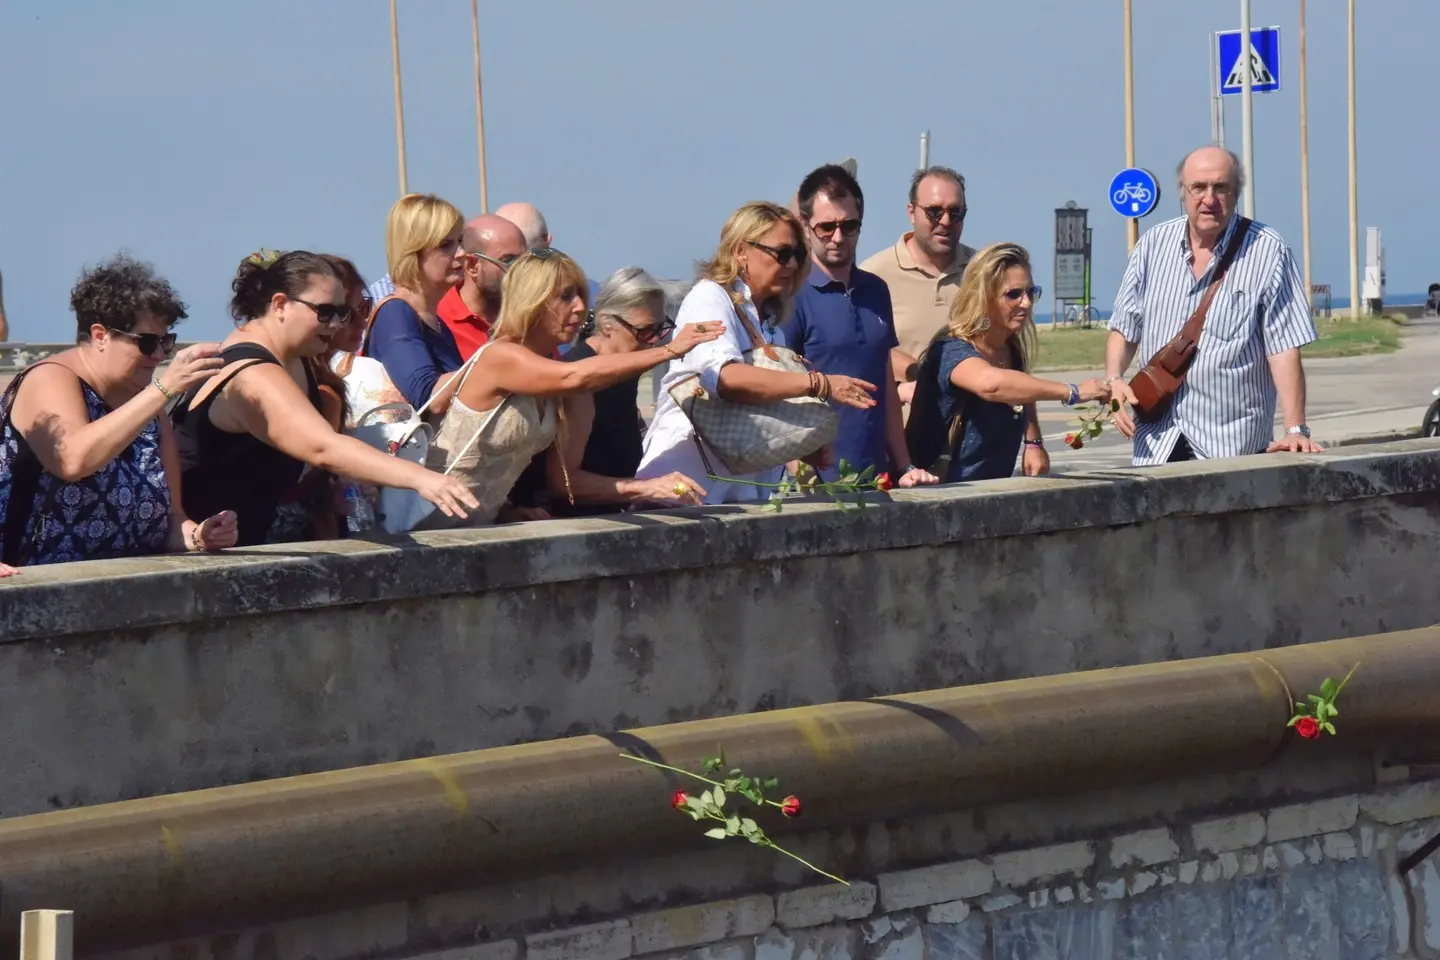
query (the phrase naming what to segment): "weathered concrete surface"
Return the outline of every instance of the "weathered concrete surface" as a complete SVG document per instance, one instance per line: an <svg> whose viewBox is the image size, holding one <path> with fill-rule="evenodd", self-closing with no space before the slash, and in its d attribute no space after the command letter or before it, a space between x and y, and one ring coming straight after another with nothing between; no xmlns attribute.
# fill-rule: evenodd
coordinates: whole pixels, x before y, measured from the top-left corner
<svg viewBox="0 0 1440 960"><path fill-rule="evenodd" d="M1440 443L1411 441L1334 455L1217 462L1043 480L1011 480L894 495L894 504L846 513L824 504L790 505L779 516L732 507L417 536L404 546L354 543L252 549L217 558L176 557L32 569L0 585L0 701L6 704L8 735L0 745L0 816L564 735L807 703L1227 652L1428 625L1440 620L1431 567L1440 521Z"/></svg>

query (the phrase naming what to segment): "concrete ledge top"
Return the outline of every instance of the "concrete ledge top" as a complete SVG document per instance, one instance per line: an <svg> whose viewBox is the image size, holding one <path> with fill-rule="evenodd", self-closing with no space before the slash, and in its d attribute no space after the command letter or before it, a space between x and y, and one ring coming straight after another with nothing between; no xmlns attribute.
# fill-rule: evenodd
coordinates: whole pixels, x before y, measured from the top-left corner
<svg viewBox="0 0 1440 960"><path fill-rule="evenodd" d="M843 510L828 502L789 502L778 516L759 507L718 506L420 534L388 541L337 541L237 549L213 556L176 555L34 567L0 583L0 643L367 602L430 597L601 577L622 577L743 562L844 554L1144 522L1163 518L1275 509L1440 490L1440 440L1408 440L1315 455L1276 455L894 491L865 510Z"/></svg>

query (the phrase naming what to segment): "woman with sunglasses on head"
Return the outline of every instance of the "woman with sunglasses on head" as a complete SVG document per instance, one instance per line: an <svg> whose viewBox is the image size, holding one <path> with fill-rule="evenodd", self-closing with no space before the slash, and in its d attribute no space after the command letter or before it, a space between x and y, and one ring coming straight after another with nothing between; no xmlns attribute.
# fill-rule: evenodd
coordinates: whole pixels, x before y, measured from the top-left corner
<svg viewBox="0 0 1440 960"><path fill-rule="evenodd" d="M77 345L20 372L0 400L0 576L10 576L18 566L229 547L237 540L235 515L214 510L195 523L181 509L179 464L174 439L161 414L169 399L211 376L221 365L218 344L195 344L175 353L176 337L170 328L188 314L172 287L148 265L121 254L83 273L70 295L77 322ZM167 369L157 369L173 354Z"/></svg>
<svg viewBox="0 0 1440 960"><path fill-rule="evenodd" d="M971 260L950 307L949 324L926 349L920 361L914 402L906 433L912 452L945 482L1006 478L1012 475L1023 442L1022 470L1027 477L1047 473L1050 461L1043 445L1035 403L1051 399L1071 407L1082 402L1109 399L1109 387L1096 378L1077 385L1039 378L1025 372L1034 364L1036 343L1033 306L1042 291L1034 284L1028 252L1016 244L1000 243L984 248Z"/></svg>
<svg viewBox="0 0 1440 960"><path fill-rule="evenodd" d="M225 341L220 356L225 365L211 380L185 393L173 411L184 470L184 502L191 511L230 509L238 515L240 545L266 542L282 500L297 486L306 465L360 482L414 490L447 514L462 517L477 504L461 483L394 456L389 456L335 430L322 413L324 401L311 359L323 355L352 313L338 271L327 258L305 251L293 251L275 256L253 255L242 262L232 285L231 313L240 328Z"/></svg>
<svg viewBox="0 0 1440 960"><path fill-rule="evenodd" d="M595 392L570 394L563 401L564 438L535 460L511 493L520 503L531 486L546 494L546 508L553 516L586 516L620 512L627 507L644 504L663 507L700 503L706 488L687 475L675 473L646 480L634 479L643 454L644 424L638 409L639 374ZM657 347L675 327L666 314L667 294L664 284L639 267L623 267L602 284L576 343L562 358L568 363L599 356L626 354Z"/></svg>
<svg viewBox="0 0 1440 960"><path fill-rule="evenodd" d="M594 392L631 380L668 360L677 360L697 346L723 335L724 320L694 325L664 346L638 345L634 350L600 351L578 360L552 360L558 345L571 342L587 317L588 281L575 261L559 251L543 247L519 257L505 274L500 315L474 361L472 373L464 378L430 449L430 466L463 477L481 506L470 518L471 525L549 517L541 507L515 506L506 499L533 458L559 439L564 447L567 429L558 400L569 395ZM566 481L567 465L558 463L567 501L574 501L573 477Z"/></svg>
<svg viewBox="0 0 1440 960"><path fill-rule="evenodd" d="M706 458L719 469L718 457L702 452L690 420L669 394L669 388L679 380L699 373L706 389L733 403L764 405L797 397L820 396L861 410L874 407L876 385L844 375L794 373L760 368L743 362L743 355L754 347L739 312L767 343L784 344L779 327L788 318L796 295L808 277L808 255L802 227L795 214L776 204L759 200L742 206L725 222L715 257L700 267L700 278L686 296L677 315L677 339L695 324L726 323L725 335L669 367L663 379L655 417L645 437L645 450L637 478L650 479L678 473L684 476L707 477ZM768 499L770 489L710 478L704 503L721 503ZM777 483L782 478L784 466L732 479L757 483ZM829 449L823 449L808 459L818 466L828 465Z"/></svg>

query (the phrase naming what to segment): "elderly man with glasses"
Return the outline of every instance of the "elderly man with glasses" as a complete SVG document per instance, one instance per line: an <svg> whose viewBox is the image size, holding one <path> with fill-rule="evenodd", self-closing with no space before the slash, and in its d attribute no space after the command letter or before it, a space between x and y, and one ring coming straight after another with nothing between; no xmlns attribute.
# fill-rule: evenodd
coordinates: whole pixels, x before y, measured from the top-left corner
<svg viewBox="0 0 1440 960"><path fill-rule="evenodd" d="M453 334L464 362L487 341L490 328L499 315L503 278L508 265L527 251L524 234L513 222L497 215L485 214L466 222L462 238L462 247L466 253L463 282L447 293L437 306L437 315Z"/></svg>
<svg viewBox="0 0 1440 960"><path fill-rule="evenodd" d="M1133 252L1116 298L1106 353L1107 382L1122 405L1115 417L1116 426L1134 441L1133 462L1138 466L1203 458L1233 457L1266 452L1321 452L1305 422L1306 392L1300 349L1317 338L1307 295L1291 250L1273 228L1235 215L1244 182L1241 164L1232 152L1212 145L1190 152L1176 170L1185 215L1154 227L1142 237ZM1146 361L1173 341L1194 314L1232 245L1234 258L1216 286L1185 376L1170 402L1137 423L1130 410L1137 396L1122 378L1137 353ZM1285 435L1275 441L1274 425L1277 397L1284 414Z"/></svg>

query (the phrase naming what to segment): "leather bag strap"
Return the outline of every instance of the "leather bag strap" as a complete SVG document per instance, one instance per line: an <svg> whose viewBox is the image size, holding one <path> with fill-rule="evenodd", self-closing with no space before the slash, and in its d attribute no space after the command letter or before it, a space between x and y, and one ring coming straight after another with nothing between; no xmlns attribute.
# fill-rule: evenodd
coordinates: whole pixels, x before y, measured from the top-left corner
<svg viewBox="0 0 1440 960"><path fill-rule="evenodd" d="M1250 228L1252 220L1239 216L1229 244L1223 252L1203 296L1195 311L1182 328L1176 340L1187 340L1192 343L1198 343L1211 305Z"/></svg>

